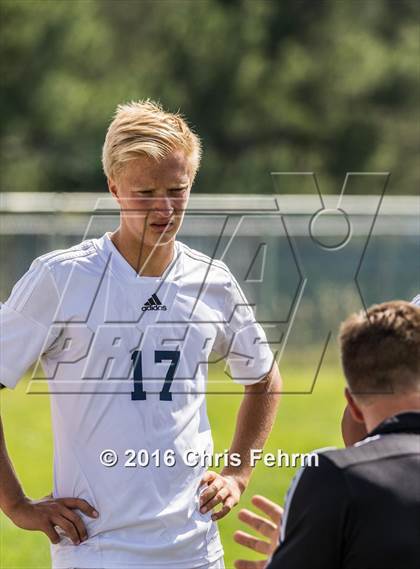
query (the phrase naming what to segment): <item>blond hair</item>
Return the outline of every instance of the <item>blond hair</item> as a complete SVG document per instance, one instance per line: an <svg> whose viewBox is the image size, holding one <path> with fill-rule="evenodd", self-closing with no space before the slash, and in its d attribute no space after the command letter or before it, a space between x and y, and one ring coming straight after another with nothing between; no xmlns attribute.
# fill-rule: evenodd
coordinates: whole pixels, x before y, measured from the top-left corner
<svg viewBox="0 0 420 569"><path fill-rule="evenodd" d="M340 332L341 356L343 368L351 391L355 394L368 396L383 393L405 393L420 390L420 308L405 301L393 301L373 306L366 312L362 311L352 315L341 325Z"/></svg>
<svg viewBox="0 0 420 569"><path fill-rule="evenodd" d="M160 160L175 150L182 149L190 159L192 168L192 177L193 179L199 167L201 156L201 145L199 137L192 131L181 114L165 112L159 103L148 100L119 104L107 132L102 153L102 163L104 172L107 178L113 178L125 163L142 155Z"/></svg>

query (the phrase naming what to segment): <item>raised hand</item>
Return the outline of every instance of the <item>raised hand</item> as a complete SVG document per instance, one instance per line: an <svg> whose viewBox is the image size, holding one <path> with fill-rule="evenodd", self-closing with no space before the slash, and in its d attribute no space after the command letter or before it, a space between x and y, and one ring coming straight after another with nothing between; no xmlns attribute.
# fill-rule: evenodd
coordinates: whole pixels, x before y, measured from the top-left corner
<svg viewBox="0 0 420 569"><path fill-rule="evenodd" d="M239 510L238 518L261 535L269 540L257 538L243 531L237 531L234 535L234 540L238 543L252 550L267 556L264 560L253 561L245 560L239 560L235 561L235 569L264 569L267 565L270 558L278 546L281 523L283 514L283 510L279 505L264 497L256 495L252 499L252 504L261 511L269 516L270 520L246 509Z"/></svg>

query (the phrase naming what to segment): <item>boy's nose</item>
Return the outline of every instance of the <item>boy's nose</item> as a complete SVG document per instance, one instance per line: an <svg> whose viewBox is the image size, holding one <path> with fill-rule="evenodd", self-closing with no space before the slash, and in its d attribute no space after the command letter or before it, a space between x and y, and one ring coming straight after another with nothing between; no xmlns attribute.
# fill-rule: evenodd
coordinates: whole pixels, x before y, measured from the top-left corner
<svg viewBox="0 0 420 569"><path fill-rule="evenodd" d="M172 204L170 198L166 197L160 197L155 200L154 199L153 208L160 216L164 217L168 217L173 214L174 209Z"/></svg>

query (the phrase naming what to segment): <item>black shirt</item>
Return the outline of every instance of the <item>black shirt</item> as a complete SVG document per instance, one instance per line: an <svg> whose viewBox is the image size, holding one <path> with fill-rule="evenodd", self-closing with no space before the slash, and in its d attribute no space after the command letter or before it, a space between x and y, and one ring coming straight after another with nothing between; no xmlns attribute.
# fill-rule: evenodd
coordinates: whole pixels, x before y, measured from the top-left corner
<svg viewBox="0 0 420 569"><path fill-rule="evenodd" d="M267 569L418 569L420 565L420 412L409 412L399 414L384 421L359 444L345 449L324 451L319 456L319 465L306 467L300 471L293 481L288 494L282 526L281 544L275 553Z"/></svg>

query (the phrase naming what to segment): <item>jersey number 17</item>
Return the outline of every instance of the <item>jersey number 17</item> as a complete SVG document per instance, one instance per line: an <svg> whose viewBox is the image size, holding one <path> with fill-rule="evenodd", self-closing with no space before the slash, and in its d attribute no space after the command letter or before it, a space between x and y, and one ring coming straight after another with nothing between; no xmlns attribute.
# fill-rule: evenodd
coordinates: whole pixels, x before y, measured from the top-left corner
<svg viewBox="0 0 420 569"><path fill-rule="evenodd" d="M161 401L172 401L172 394L170 391L171 386L179 361L180 355L180 351L171 351L159 350L155 352L155 363L160 363L164 361L169 361L171 362L167 371L163 386L159 397ZM134 363L133 373L134 385L134 390L131 394L131 400L146 400L146 392L143 387L142 356L142 351L135 350L132 354L131 358Z"/></svg>

